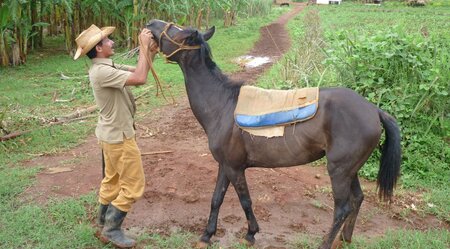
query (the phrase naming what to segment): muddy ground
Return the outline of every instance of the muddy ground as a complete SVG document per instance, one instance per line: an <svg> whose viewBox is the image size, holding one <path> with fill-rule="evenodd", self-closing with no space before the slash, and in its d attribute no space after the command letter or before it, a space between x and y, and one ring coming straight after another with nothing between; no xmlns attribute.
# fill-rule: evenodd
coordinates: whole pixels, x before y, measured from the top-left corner
<svg viewBox="0 0 450 249"><path fill-rule="evenodd" d="M146 190L143 198L135 204L123 225L133 231L147 231L168 234L179 229L190 231L200 236L206 224L218 168L208 149L206 135L191 112L187 98L182 96L175 106L169 105L156 109L142 121L138 123L138 143L141 149L146 177ZM325 166L317 164L287 168L269 169L254 168L246 171L254 208L261 230L256 236L255 248L289 248L288 244L300 233L322 237L331 225L333 203L329 178ZM37 157L26 163L30 166L42 165L45 169L37 177L37 183L23 194L33 201L44 203L50 198L76 197L98 189L101 178L101 157L95 136L91 135L78 147L60 154ZM404 193L390 207L377 201L374 184L363 180L362 183L366 197L361 210L354 234L371 237L383 235L388 229L424 229L448 226L432 216L420 215L413 211L411 204L417 205L421 202L420 197L413 193ZM256 56L268 56L275 62L290 46L290 41L284 25L303 9L305 5L296 5L293 9L273 23L260 29L261 37L249 54ZM233 188L231 185L220 211L217 235L212 238L225 248L238 241L245 233L247 226L245 217ZM229 77L236 79L243 80L250 84L265 70L270 67L270 63L257 68L249 69L245 68ZM166 152L161 154L145 155L153 152ZM411 208L406 217L402 213ZM271 37L277 37L276 45Z"/></svg>

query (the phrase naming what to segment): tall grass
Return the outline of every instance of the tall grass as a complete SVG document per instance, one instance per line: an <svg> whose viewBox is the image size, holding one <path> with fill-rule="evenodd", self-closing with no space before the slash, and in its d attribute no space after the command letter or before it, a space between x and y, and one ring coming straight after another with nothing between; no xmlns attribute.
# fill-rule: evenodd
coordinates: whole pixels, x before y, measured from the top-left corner
<svg viewBox="0 0 450 249"><path fill-rule="evenodd" d="M289 23L289 30L295 38L291 48L286 55L281 58L279 63L275 64L268 74L262 76L258 82L259 86L267 88L284 89L307 87L320 85L323 75L326 69L321 62L326 58L322 51L325 46L323 35L323 30L320 24L321 22L318 10L304 10L304 14L295 18L295 20Z"/></svg>
<svg viewBox="0 0 450 249"><path fill-rule="evenodd" d="M304 31L303 39L299 39L297 44L293 47L292 51L281 61L282 67L281 74L283 79L298 88L302 86L308 87L312 85L316 85L315 78L317 72L323 69L321 62L324 58L321 50L325 45L323 39L323 32L320 26L320 18L317 10L312 10L305 13L302 24L302 28Z"/></svg>
<svg viewBox="0 0 450 249"><path fill-rule="evenodd" d="M273 1L271 0L249 0L245 1L245 2L247 6L243 9L242 14L247 16L248 17L259 16L263 16L269 14L273 5Z"/></svg>

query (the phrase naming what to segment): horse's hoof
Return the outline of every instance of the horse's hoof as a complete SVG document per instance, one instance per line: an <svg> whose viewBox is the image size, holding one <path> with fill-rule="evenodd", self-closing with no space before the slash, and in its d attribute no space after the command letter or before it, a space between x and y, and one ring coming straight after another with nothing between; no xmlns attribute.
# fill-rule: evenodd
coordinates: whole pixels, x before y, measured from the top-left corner
<svg viewBox="0 0 450 249"><path fill-rule="evenodd" d="M255 240L251 241L250 241L246 239L243 238L239 240L239 243L246 246L246 247L250 247L254 245L255 244Z"/></svg>
<svg viewBox="0 0 450 249"><path fill-rule="evenodd" d="M339 240L335 240L332 245L331 248L332 249L342 249L344 246L343 247L344 243L343 241L338 239Z"/></svg>
<svg viewBox="0 0 450 249"><path fill-rule="evenodd" d="M196 244L195 248L198 249L204 249L208 247L209 245L209 243L202 241L198 241Z"/></svg>

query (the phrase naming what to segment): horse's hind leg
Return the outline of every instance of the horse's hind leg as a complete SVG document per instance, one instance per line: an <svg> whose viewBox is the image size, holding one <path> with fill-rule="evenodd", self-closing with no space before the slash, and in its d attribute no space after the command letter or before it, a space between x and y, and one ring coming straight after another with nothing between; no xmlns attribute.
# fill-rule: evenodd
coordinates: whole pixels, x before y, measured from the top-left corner
<svg viewBox="0 0 450 249"><path fill-rule="evenodd" d="M227 190L230 182L227 177L225 173L222 165L220 165L219 168L218 176L216 181L216 185L211 202L211 209L209 217L207 226L200 240L200 241L204 243L209 244L211 236L216 233L217 225L217 221L220 207L223 202L224 197ZM202 247L200 244L196 247Z"/></svg>
<svg viewBox="0 0 450 249"><path fill-rule="evenodd" d="M350 214L352 210L352 207L350 203L352 177L349 175L349 171L345 170L349 165L330 163L332 162L328 161L328 169L331 181L333 193L334 201L334 213L333 222L328 234L326 234L320 247L322 249L330 249L342 225L346 219Z"/></svg>
<svg viewBox="0 0 450 249"><path fill-rule="evenodd" d="M341 233L341 239L346 242L350 243L352 238L353 232L358 214L362 203L364 198L363 192L361 188L358 176L355 176L352 181L351 186L351 200L352 210L350 214L347 218L344 224L344 226Z"/></svg>
<svg viewBox="0 0 450 249"><path fill-rule="evenodd" d="M236 170L230 167L227 171L227 175L234 187L237 193L242 207L245 213L248 224L248 231L244 239L251 245L253 245L255 241L254 236L259 230L259 227L257 223L256 218L253 212L252 203L249 192L245 176L245 169L240 169Z"/></svg>

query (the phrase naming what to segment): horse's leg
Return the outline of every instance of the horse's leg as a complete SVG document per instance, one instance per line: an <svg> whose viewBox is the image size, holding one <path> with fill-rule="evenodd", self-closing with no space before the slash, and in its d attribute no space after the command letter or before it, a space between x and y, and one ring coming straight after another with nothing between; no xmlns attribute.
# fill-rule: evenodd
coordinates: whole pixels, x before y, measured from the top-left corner
<svg viewBox="0 0 450 249"><path fill-rule="evenodd" d="M351 194L350 190L352 177L348 175L349 171L344 170L349 167L343 163L333 163L328 160L328 170L331 181L334 200L334 213L333 222L328 234L326 234L320 247L322 249L330 249L342 225L352 210L350 202L350 198Z"/></svg>
<svg viewBox="0 0 450 249"><path fill-rule="evenodd" d="M209 217L207 226L200 240L205 243L209 243L212 236L216 233L217 225L217 221L220 207L223 202L224 197L227 190L230 182L227 177L225 173L222 164L219 167L218 175L215 188L211 202L211 209Z"/></svg>
<svg viewBox="0 0 450 249"><path fill-rule="evenodd" d="M248 225L248 231L244 239L252 246L255 242L254 236L259 230L259 226L257 223L256 218L253 212L252 203L245 176L245 169L241 169L235 170L230 167L227 171L227 175L234 187L237 193L240 202L243 209L245 213Z"/></svg>
<svg viewBox="0 0 450 249"><path fill-rule="evenodd" d="M352 211L345 221L344 226L341 233L341 240L342 240L348 243L351 243L353 232L358 214L362 203L364 198L363 192L361 188L359 180L357 174L353 179L351 185L351 199Z"/></svg>

